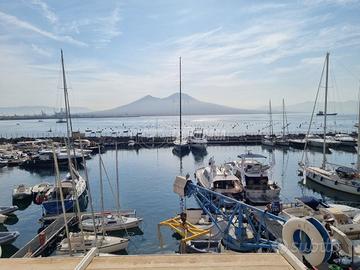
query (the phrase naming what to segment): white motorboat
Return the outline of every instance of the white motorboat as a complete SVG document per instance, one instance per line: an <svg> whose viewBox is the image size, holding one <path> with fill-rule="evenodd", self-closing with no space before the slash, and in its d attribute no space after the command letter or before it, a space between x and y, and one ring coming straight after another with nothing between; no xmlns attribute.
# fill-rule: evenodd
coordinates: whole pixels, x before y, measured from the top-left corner
<svg viewBox="0 0 360 270"><path fill-rule="evenodd" d="M334 138L335 140L340 142L341 145L346 146L356 146L357 144L357 140L351 136L347 134L343 134L339 133L340 134L336 134Z"/></svg>
<svg viewBox="0 0 360 270"><path fill-rule="evenodd" d="M82 226L84 230L89 231L94 231L94 224L97 232L104 231L119 231L133 228L137 228L142 220L142 218L129 216L125 216L120 214L112 213L108 214L104 213L103 215L96 215L94 220L89 216L81 221Z"/></svg>
<svg viewBox="0 0 360 270"><path fill-rule="evenodd" d="M70 240L72 252L76 253L81 252L85 249L87 251L94 247L98 248L99 252L104 253L112 253L127 249L129 239L125 238L110 236L96 235L92 233L70 233ZM57 254L69 254L69 242L68 238L64 238L60 243L58 247Z"/></svg>
<svg viewBox="0 0 360 270"><path fill-rule="evenodd" d="M13 196L12 194L13 200L20 200L27 199L32 197L32 192L30 187L26 187L25 185L21 184L19 185L13 189Z"/></svg>
<svg viewBox="0 0 360 270"><path fill-rule="evenodd" d="M281 188L274 182L269 179L268 173L271 168L271 166L260 162L259 159L265 159L266 157L258 154L254 154L249 151L248 153L242 154L238 156L241 160L228 163L232 166L232 170L236 176L240 178L244 187L245 191L245 197L250 203L257 204L267 204L275 201L279 201L279 197Z"/></svg>
<svg viewBox="0 0 360 270"><path fill-rule="evenodd" d="M230 168L226 165L220 167L216 166L214 158L210 158L209 162L209 166L200 168L195 171L195 176L197 181L200 186L233 198L241 200L243 197L243 186L239 178L233 174Z"/></svg>
<svg viewBox="0 0 360 270"><path fill-rule="evenodd" d="M360 209L340 204L323 203L322 201L312 197L303 197L301 198L297 198L295 204L287 205L283 205L283 211L279 214L286 218L312 216L324 224L329 223L332 238L336 240L342 251L348 256L360 256ZM351 254L353 250L355 254Z"/></svg>
<svg viewBox="0 0 360 270"><path fill-rule="evenodd" d="M189 137L188 141L190 145L191 148L194 149L202 150L206 149L207 143L208 142L203 132L203 129L197 128L196 128L193 133L192 136Z"/></svg>
<svg viewBox="0 0 360 270"><path fill-rule="evenodd" d="M41 182L43 183L40 183L32 187L32 192L35 197L38 193L46 193L52 186L51 184L46 182Z"/></svg>

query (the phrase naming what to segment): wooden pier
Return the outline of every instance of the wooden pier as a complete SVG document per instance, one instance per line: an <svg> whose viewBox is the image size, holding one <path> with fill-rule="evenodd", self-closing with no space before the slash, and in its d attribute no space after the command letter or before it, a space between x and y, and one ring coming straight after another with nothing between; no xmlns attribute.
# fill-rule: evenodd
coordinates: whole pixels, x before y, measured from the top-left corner
<svg viewBox="0 0 360 270"><path fill-rule="evenodd" d="M10 269L33 270L71 270L69 269L94 270L127 269L137 270L144 269L152 270L159 269L198 269L202 270L209 269L220 269L225 270L229 269L264 270L292 270L290 269L303 270L307 269L298 261L292 261L284 256L280 253L254 253L242 254L238 253L210 254L169 255L133 255L123 256L91 257L84 259L81 257L45 257L41 258L3 259L0 260L0 270Z"/></svg>
<svg viewBox="0 0 360 270"><path fill-rule="evenodd" d="M58 235L63 231L65 227L65 223L63 217L58 217L48 226L31 240L23 247L16 252L11 258L20 258L27 257L31 258L39 256L52 244L56 242ZM67 219L68 224L75 222L75 218L74 216ZM21 269L20 267L15 269ZM43 240L40 239L43 238Z"/></svg>

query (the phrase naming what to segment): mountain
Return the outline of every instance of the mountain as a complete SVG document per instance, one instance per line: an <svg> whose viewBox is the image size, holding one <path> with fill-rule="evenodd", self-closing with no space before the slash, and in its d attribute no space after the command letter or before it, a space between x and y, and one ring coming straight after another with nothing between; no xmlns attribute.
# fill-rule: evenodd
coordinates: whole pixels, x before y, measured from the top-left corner
<svg viewBox="0 0 360 270"><path fill-rule="evenodd" d="M15 107L0 107L0 115L7 115L5 116L14 115L38 115L42 114L42 112L49 115L53 115L54 113L59 111L59 108L52 107L48 106L21 106ZM87 108L83 107L71 107L71 113L86 113L91 112L91 110Z"/></svg>
<svg viewBox="0 0 360 270"><path fill-rule="evenodd" d="M136 115L144 116L155 115L159 116L170 115L179 115L179 93L176 93L164 98L159 98L148 95L133 102L126 105L120 106L112 109L94 112L88 115L99 117L100 116L113 116ZM184 115L198 115L221 114L234 114L257 113L263 112L263 110L250 110L234 108L211 103L203 102L192 97L186 94L182 94L182 111Z"/></svg>
<svg viewBox="0 0 360 270"><path fill-rule="evenodd" d="M339 114L357 114L358 112L358 107L359 105L357 101L331 102L330 100L328 103L328 111L329 113L336 112ZM309 101L290 105L285 105L286 107L286 111L289 112L302 112L311 113L314 105L314 102ZM317 104L315 112L317 112L321 110L324 110L324 103L321 102ZM274 111L276 111L280 112L283 108L281 106L278 106L274 107Z"/></svg>

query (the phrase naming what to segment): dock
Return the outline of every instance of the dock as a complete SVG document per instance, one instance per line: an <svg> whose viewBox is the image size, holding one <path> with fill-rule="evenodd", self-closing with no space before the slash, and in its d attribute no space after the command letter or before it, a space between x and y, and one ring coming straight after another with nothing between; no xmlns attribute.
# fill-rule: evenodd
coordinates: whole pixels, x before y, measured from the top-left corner
<svg viewBox="0 0 360 270"><path fill-rule="evenodd" d="M27 257L31 258L39 256L52 244L56 241L59 234L63 231L65 227L64 218L60 217L56 219L48 226L41 232L44 238L44 242L42 244L40 233L32 239L24 246L15 253L11 258L20 258ZM67 221L69 225L75 222L75 217L70 217ZM1 260L0 262L0 270L1 268ZM15 269L21 269L20 267Z"/></svg>
<svg viewBox="0 0 360 270"><path fill-rule="evenodd" d="M139 255L117 256L107 256L90 258L85 264L82 257L48 257L38 258L4 259L0 260L0 270L10 269L33 270L64 270L81 269L92 270L131 269L135 270L146 269L150 270L161 269L220 269L225 270L229 269L264 270L278 270L307 269L299 265L289 261L279 253L264 253L232 254L225 253L223 254L198 254L176 255Z"/></svg>

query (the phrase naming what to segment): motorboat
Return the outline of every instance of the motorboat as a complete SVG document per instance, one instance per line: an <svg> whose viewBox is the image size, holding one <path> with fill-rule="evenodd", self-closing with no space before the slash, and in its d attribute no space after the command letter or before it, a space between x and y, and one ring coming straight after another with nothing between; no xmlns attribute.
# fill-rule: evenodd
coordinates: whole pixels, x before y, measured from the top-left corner
<svg viewBox="0 0 360 270"><path fill-rule="evenodd" d="M195 176L197 181L200 186L233 198L240 200L243 198L243 190L244 192L243 186L240 180L231 170L227 165L221 166L217 166L213 157L209 161L209 166L205 167L198 168L195 172Z"/></svg>
<svg viewBox="0 0 360 270"><path fill-rule="evenodd" d="M17 210L18 210L18 207L16 206L0 206L0 214L7 215L11 214Z"/></svg>
<svg viewBox="0 0 360 270"><path fill-rule="evenodd" d="M40 183L32 187L33 199L35 204L42 204L43 201L45 197L45 195L52 187L53 186L49 183L45 182L41 183Z"/></svg>
<svg viewBox="0 0 360 270"><path fill-rule="evenodd" d="M320 110L316 115L319 116L326 116L324 115L329 116L335 116L338 114L336 113L323 113L325 112Z"/></svg>
<svg viewBox="0 0 360 270"><path fill-rule="evenodd" d="M135 216L125 216L120 214L114 213L109 213L107 214L105 213L101 215L95 215L94 221L91 216L86 217L88 218L82 219L81 223L84 230L89 231L94 231L94 224L97 232L104 231L118 231L130 229L139 227L139 225L143 219Z"/></svg>
<svg viewBox="0 0 360 270"><path fill-rule="evenodd" d="M20 233L17 231L12 231L10 232L0 232L0 246L3 245L7 245L12 243L19 237Z"/></svg>
<svg viewBox="0 0 360 270"><path fill-rule="evenodd" d="M332 238L337 242L343 252L348 256L360 256L360 209L342 204L331 203L327 203L311 196L306 196L304 197L296 198L296 202L288 205L283 205L283 211L279 214L287 219L295 217L302 218L302 217L311 216L315 218L324 224L328 223L329 225L328 229Z"/></svg>
<svg viewBox="0 0 360 270"><path fill-rule="evenodd" d="M271 168L271 166L267 164L263 164L259 159L266 159L266 157L262 155L249 152L239 155L240 160L234 161L228 163L232 170L235 175L241 180L244 187L245 193L245 199L249 202L253 204L267 204L271 203L275 201L279 201L279 197L281 188L274 182L269 179L269 171Z"/></svg>
<svg viewBox="0 0 360 270"><path fill-rule="evenodd" d="M343 134L339 133L340 134L336 134L334 138L335 140L340 142L342 146L356 146L357 144L357 140L351 136L347 134Z"/></svg>
<svg viewBox="0 0 360 270"><path fill-rule="evenodd" d="M203 150L206 149L207 143L208 142L203 132L203 129L197 128L196 128L193 133L192 136L189 136L188 141L188 142L190 145L191 149L199 150Z"/></svg>
<svg viewBox="0 0 360 270"><path fill-rule="evenodd" d="M54 168L54 156L53 151L48 149L43 149L45 150L40 150L37 155L32 156L32 157L20 164L20 167L28 169L45 168ZM58 166L60 167L64 167L68 166L69 162L68 153L60 149L57 149L55 153L57 158ZM74 153L74 151L70 150L70 159L74 162L81 163L82 161L82 154L77 152Z"/></svg>
<svg viewBox="0 0 360 270"><path fill-rule="evenodd" d="M64 201L65 211L68 212L73 211L76 204L76 200L78 200L80 209L78 211L83 211L87 208L88 200L86 182L75 169L73 172L74 178L73 180L71 174L68 174L65 179L61 181L61 185ZM60 187L56 185L48 190L45 194L42 204L45 213L50 215L53 214L62 214L62 209L60 195Z"/></svg>
<svg viewBox="0 0 360 270"><path fill-rule="evenodd" d="M126 250L130 239L120 237L110 236L97 235L87 232L83 233L70 233L70 240L72 252L76 253L84 251L84 247L86 251L87 251L94 247L97 247L98 251L102 253L112 253L117 252L122 250ZM69 238L64 238L60 243L57 250L57 254L69 254Z"/></svg>
<svg viewBox="0 0 360 270"><path fill-rule="evenodd" d="M52 186L51 184L46 182L43 182L33 186L32 188L32 192L34 197L40 193L46 193Z"/></svg>
<svg viewBox="0 0 360 270"><path fill-rule="evenodd" d="M32 197L32 194L31 187L27 187L23 184L21 184L19 185L13 189L13 194L12 196L13 200L24 200Z"/></svg>
<svg viewBox="0 0 360 270"><path fill-rule="evenodd" d="M6 166L7 166L8 161L4 159L0 158L0 168L2 168Z"/></svg>

